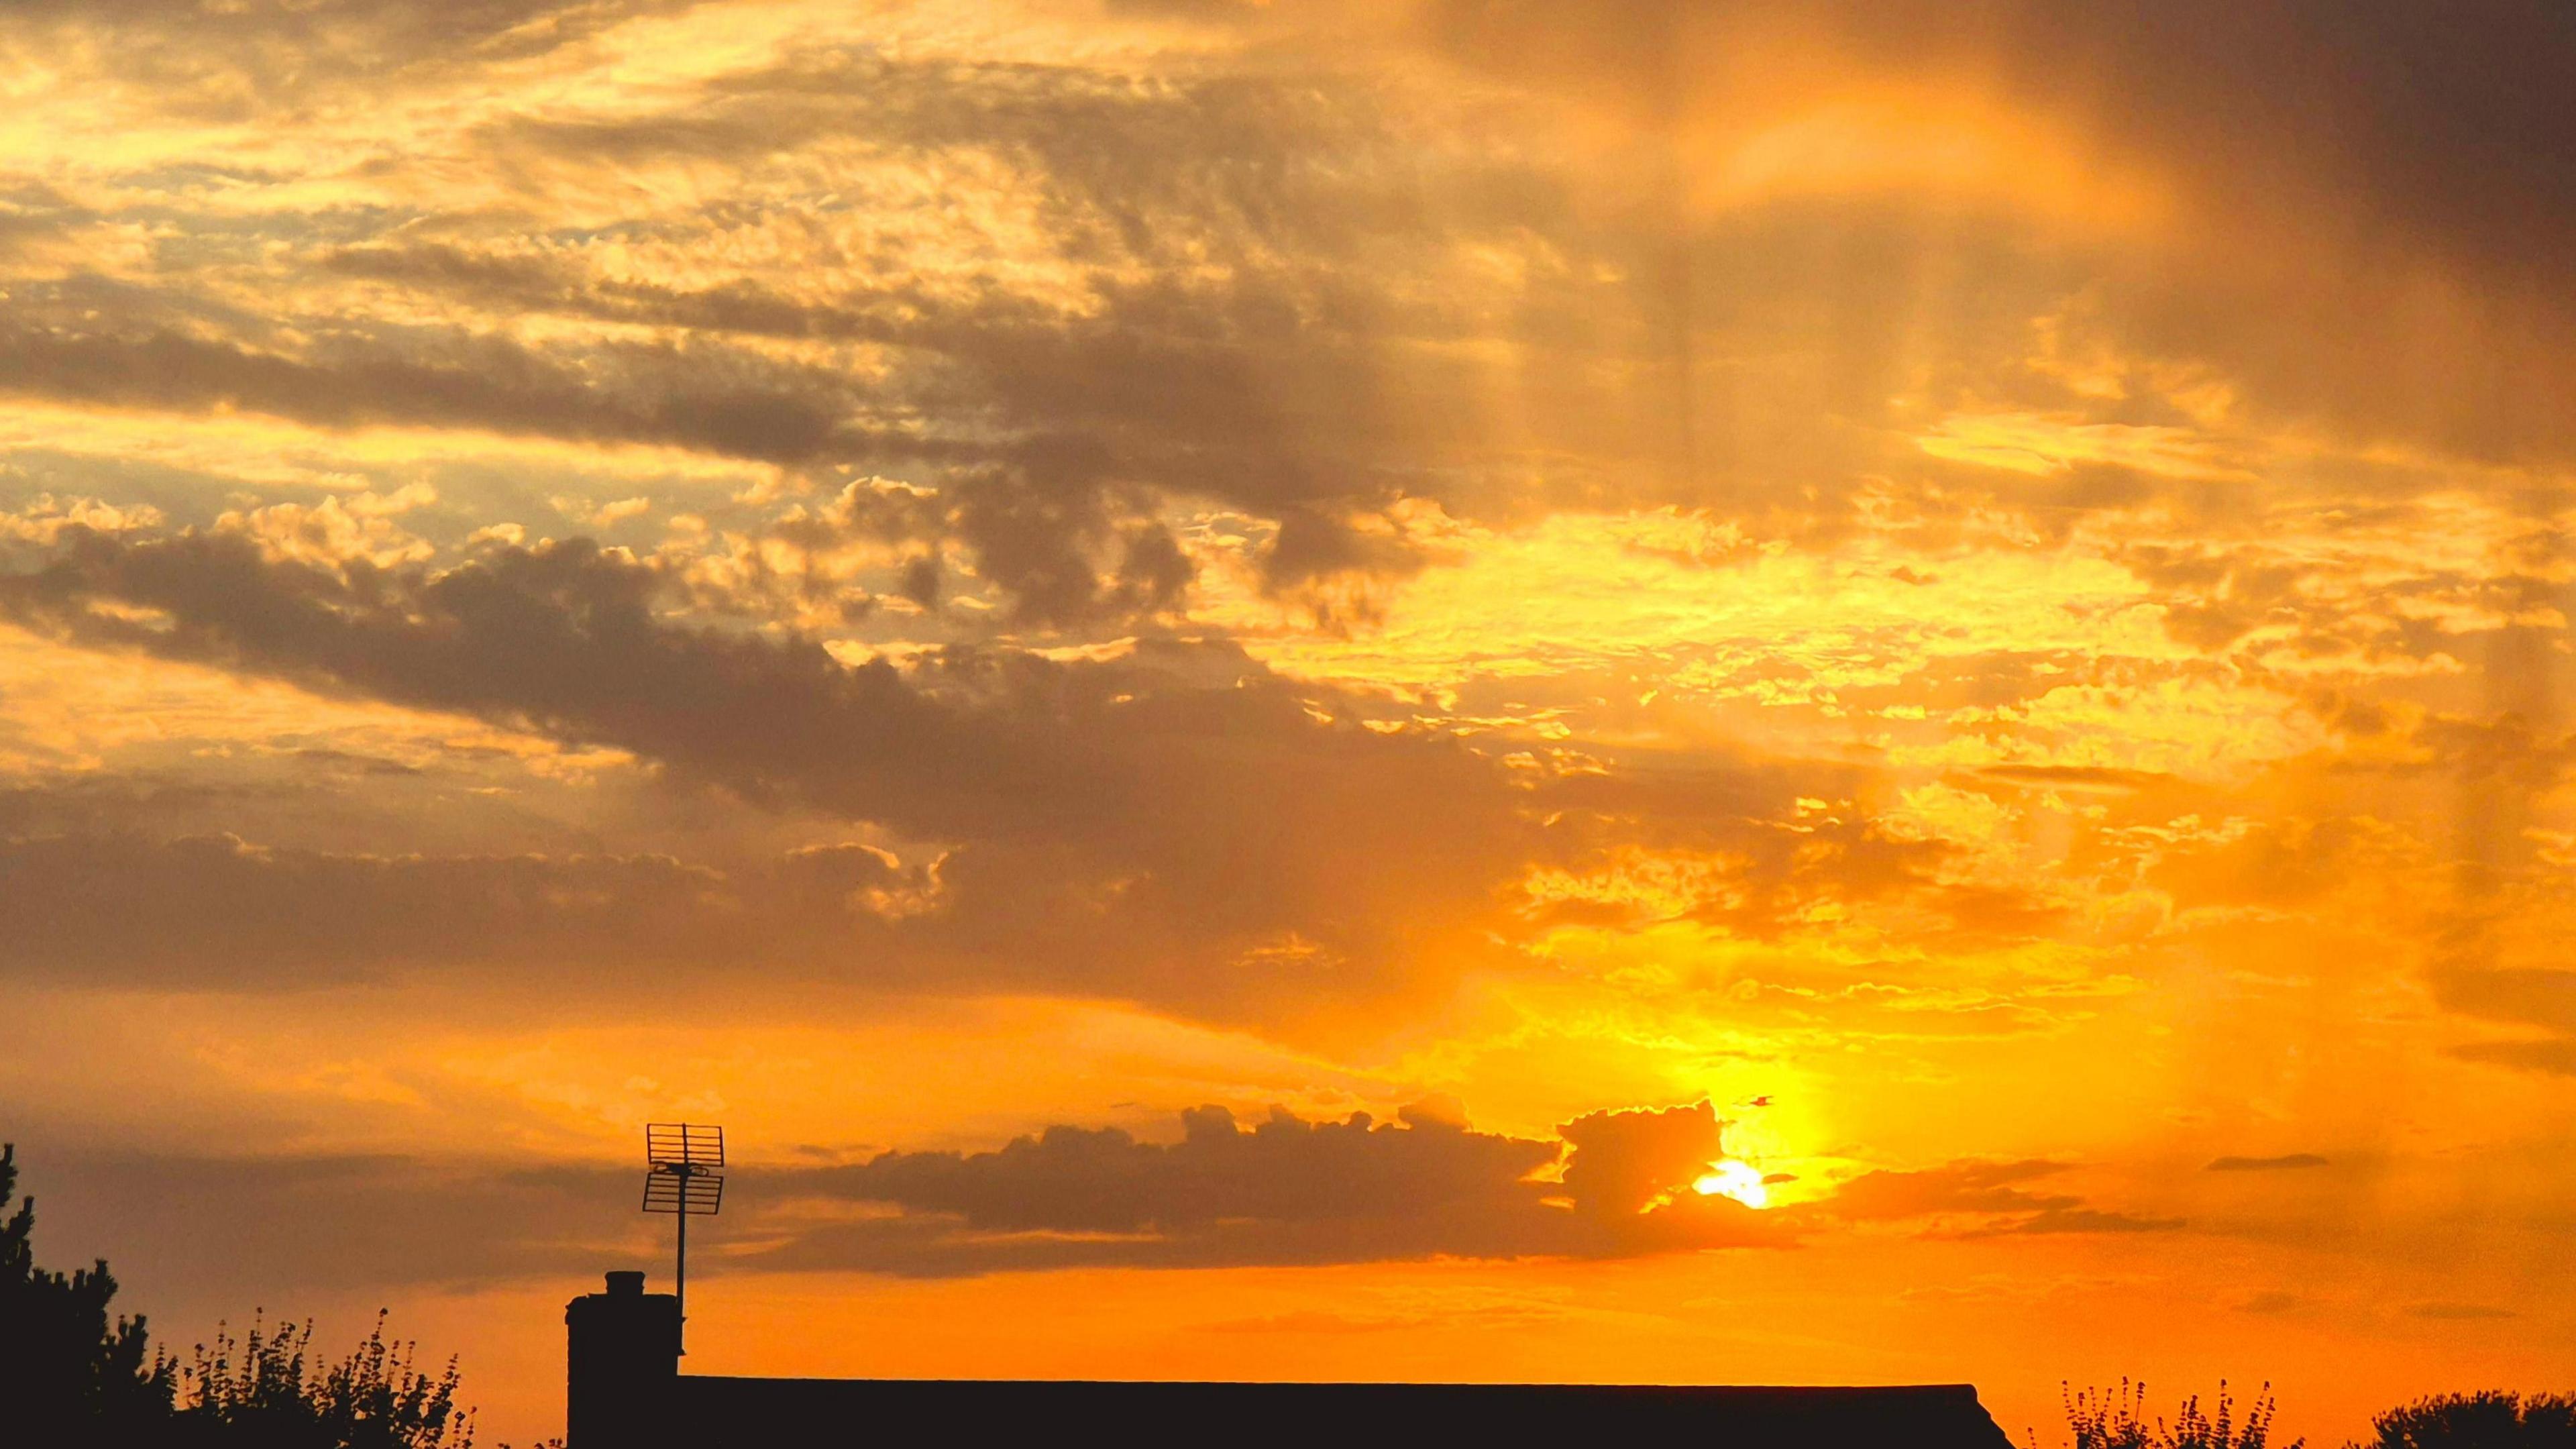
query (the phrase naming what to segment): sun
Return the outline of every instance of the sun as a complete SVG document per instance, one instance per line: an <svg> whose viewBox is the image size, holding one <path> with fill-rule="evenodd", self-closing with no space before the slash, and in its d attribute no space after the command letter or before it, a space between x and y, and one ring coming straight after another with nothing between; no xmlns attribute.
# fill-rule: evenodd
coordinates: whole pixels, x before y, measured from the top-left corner
<svg viewBox="0 0 2576 1449"><path fill-rule="evenodd" d="M1725 1196L1752 1208L1760 1209L1767 1206L1768 1192L1761 1173L1749 1164L1732 1159L1710 1163L1710 1171L1695 1180L1692 1188L1701 1195Z"/></svg>

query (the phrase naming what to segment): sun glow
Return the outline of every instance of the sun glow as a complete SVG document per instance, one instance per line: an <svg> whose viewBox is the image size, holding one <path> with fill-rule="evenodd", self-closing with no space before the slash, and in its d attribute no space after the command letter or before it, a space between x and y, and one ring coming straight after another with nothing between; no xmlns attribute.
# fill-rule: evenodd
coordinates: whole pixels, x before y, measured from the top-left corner
<svg viewBox="0 0 2576 1449"><path fill-rule="evenodd" d="M1738 1160L1728 1159L1710 1164L1711 1170L1693 1183L1694 1191L1703 1196L1725 1196L1756 1209L1767 1207L1768 1193L1761 1173L1750 1165Z"/></svg>

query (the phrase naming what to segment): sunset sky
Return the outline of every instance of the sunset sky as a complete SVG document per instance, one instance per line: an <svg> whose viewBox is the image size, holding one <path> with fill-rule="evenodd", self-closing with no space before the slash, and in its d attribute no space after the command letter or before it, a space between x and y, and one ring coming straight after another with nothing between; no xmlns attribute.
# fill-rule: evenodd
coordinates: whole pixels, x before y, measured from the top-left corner
<svg viewBox="0 0 2576 1449"><path fill-rule="evenodd" d="M2160 1396L2272 1380L2289 1430L2334 1439L2418 1391L2571 1387L2576 1239L2576 737L2566 716L2576 474L2576 16L2555 3L1546 0L16 0L0 19L0 1132L19 1145L50 1265L104 1256L175 1347L264 1307L352 1337L376 1308L463 1367L488 1440L561 1432L561 1304L615 1267L667 1272L668 1221L636 1213L645 1120L722 1122L738 1169L693 1258L692 1369L860 1375L1975 1382L2007 1429L2053 1428L2059 1385L2145 1374Z"/></svg>

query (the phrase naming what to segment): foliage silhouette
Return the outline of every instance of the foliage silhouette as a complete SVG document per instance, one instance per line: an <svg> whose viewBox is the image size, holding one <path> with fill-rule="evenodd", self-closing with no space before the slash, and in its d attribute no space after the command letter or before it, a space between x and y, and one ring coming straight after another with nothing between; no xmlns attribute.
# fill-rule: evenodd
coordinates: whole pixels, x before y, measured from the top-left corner
<svg viewBox="0 0 2576 1449"><path fill-rule="evenodd" d="M2534 1395L2524 1399L2512 1393L2490 1392L2429 1397L2382 1413L2373 1419L2377 1437L2353 1449L2576 1449L2576 1395Z"/></svg>
<svg viewBox="0 0 2576 1449"><path fill-rule="evenodd" d="M220 1329L212 1346L197 1345L186 1365L151 1349L143 1316L110 1318L109 1305L118 1287L105 1262L67 1275L38 1268L33 1255L34 1200L30 1196L0 1221L0 1444L41 1449L72 1445L113 1445L144 1449L472 1449L472 1415L458 1408L459 1371L453 1359L435 1376L415 1366L416 1345L389 1340L381 1311L374 1331L343 1359L324 1365L313 1358L311 1323L270 1330L257 1321L242 1340ZM18 1175L14 1144L0 1144L0 1212L9 1211Z"/></svg>
<svg viewBox="0 0 2576 1449"><path fill-rule="evenodd" d="M473 1441L472 1417L455 1406L460 1374L454 1359L435 1377L415 1367L416 1344L391 1341L385 1337L386 1312L380 1311L374 1331L344 1359L316 1372L311 1367L312 1323L267 1330L257 1320L241 1341L220 1328L213 1346L197 1345L181 1378L178 1415L184 1445L259 1444L265 1449L469 1449Z"/></svg>
<svg viewBox="0 0 2576 1449"><path fill-rule="evenodd" d="M39 1435L65 1435L78 1424L104 1442L133 1441L171 1418L174 1386L173 1365L149 1355L144 1319L109 1318L109 1305L118 1287L104 1260L68 1275L42 1270L33 1259L34 1200L30 1196L0 1224L0 1439L13 1428ZM0 1212L9 1211L18 1174L13 1144L0 1145Z"/></svg>
<svg viewBox="0 0 2576 1449"><path fill-rule="evenodd" d="M2123 1378L2117 1391L2095 1387L2076 1392L2062 1383L2061 1392L2074 1449L2269 1449L2276 1407L2268 1382L2244 1408L2242 1422L2225 1380L2220 1383L2215 1416L2204 1412L2196 1395L2185 1399L2170 1426L2160 1415L2149 1423L2146 1407L2146 1383ZM2304 1439L2298 1439L2280 1449L2303 1449Z"/></svg>

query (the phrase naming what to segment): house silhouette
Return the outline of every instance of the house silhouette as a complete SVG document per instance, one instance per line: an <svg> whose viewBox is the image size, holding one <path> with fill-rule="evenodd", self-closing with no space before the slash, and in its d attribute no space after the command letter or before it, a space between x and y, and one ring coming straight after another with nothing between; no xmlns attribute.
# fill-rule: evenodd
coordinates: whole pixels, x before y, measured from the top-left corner
<svg viewBox="0 0 2576 1449"><path fill-rule="evenodd" d="M680 1374L680 1313L675 1296L645 1293L642 1272L608 1273L606 1292L575 1298L568 1306L567 1449L742 1449L850 1444L1076 1442L1144 1445L1298 1444L1350 1449L1382 1444L1573 1445L1689 1444L1720 1449L1830 1449L1834 1446L1908 1446L1912 1449L2011 1449L1969 1384L1880 1387L1714 1387L1577 1385L772 1379Z"/></svg>

